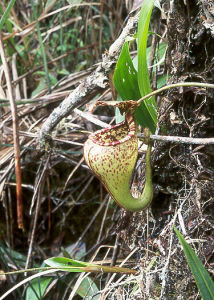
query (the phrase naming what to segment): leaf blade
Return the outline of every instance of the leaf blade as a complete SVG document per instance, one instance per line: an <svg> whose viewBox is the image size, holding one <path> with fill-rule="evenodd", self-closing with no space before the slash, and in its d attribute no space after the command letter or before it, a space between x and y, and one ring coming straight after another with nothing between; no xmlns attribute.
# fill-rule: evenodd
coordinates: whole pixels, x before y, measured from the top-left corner
<svg viewBox="0 0 214 300"><path fill-rule="evenodd" d="M203 299L206 300L213 300L214 298L214 283L207 272L202 263L191 247L187 243L184 238L178 230L174 227L174 229L177 235L182 246L189 266L194 277L199 290Z"/></svg>
<svg viewBox="0 0 214 300"><path fill-rule="evenodd" d="M15 3L16 0L11 0L8 5L0 20L0 31L2 30L3 26L6 21L9 14L12 8Z"/></svg>
<svg viewBox="0 0 214 300"><path fill-rule="evenodd" d="M48 286L52 280L54 278L50 277L40 277L32 280L30 285L27 287L25 300L35 300L42 299Z"/></svg>
<svg viewBox="0 0 214 300"><path fill-rule="evenodd" d="M114 73L113 79L115 87L123 100L137 100L139 99L141 95L138 86L137 76L137 72L135 69L129 53L129 43L125 42L123 46L118 60L116 66Z"/></svg>
<svg viewBox="0 0 214 300"><path fill-rule="evenodd" d="M146 55L147 43L148 32L150 20L151 15L155 0L145 0L142 5L139 18L138 27L138 84L140 92L142 97L148 94L152 91L150 84L150 80L147 65L147 59ZM149 127L153 134L155 132L157 121L157 105L154 97L149 98L151 99L147 99L140 105L138 115L140 112L144 114L145 111L148 111L147 119L151 125Z"/></svg>
<svg viewBox="0 0 214 300"><path fill-rule="evenodd" d="M55 268L60 269L63 271L74 272L94 272L121 273L134 274L138 271L130 269L121 267L114 266L114 267L100 265L91 263L74 260L66 257L53 257L44 261L46 264L50 266Z"/></svg>

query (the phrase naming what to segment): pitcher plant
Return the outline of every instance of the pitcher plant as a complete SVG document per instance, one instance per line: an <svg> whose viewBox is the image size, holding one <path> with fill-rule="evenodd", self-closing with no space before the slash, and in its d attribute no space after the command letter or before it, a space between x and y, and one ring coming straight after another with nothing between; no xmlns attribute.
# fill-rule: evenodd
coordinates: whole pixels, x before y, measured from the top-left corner
<svg viewBox="0 0 214 300"><path fill-rule="evenodd" d="M144 129L145 136L145 140L148 145L146 155L146 159L145 186L141 196L138 199L133 197L130 191L130 179L135 166L138 154L138 141L136 129L136 125L134 115L137 104L135 100L118 102L114 101L104 102L98 102L97 105L111 105L120 109L121 113L125 113L125 121L109 128L101 129L90 135L84 145L84 157L87 164L96 176L102 183L106 189L119 206L128 211L139 211L148 207L152 200L153 195L152 180L150 155L151 157L151 144L149 140L149 129Z"/></svg>

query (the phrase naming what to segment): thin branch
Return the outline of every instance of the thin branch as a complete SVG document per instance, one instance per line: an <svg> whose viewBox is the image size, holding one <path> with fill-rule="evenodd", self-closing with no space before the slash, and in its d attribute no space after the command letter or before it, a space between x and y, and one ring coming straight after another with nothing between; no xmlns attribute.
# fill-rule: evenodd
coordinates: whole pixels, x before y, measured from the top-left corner
<svg viewBox="0 0 214 300"><path fill-rule="evenodd" d="M209 145L214 144L214 137L210 138L195 138L176 136L172 136L154 135L150 135L150 139L153 140L164 142L165 142L192 144ZM83 113L80 114L82 117L87 119L94 124L95 124L101 127L101 128L105 128L110 127L110 125L93 117L93 114L89 119L88 113ZM72 145L83 146L83 143L81 143L70 141L63 139L53 138L53 141L66 143ZM33 138L38 136L36 134L23 131L19 131L19 135L20 135ZM138 137L140 138L144 138L144 134L139 132ZM4 147L12 147L12 145L10 144L0 144L0 145L4 145ZM32 150L27 147L22 146L21 148L30 150ZM5 127L8 131L10 135L10 128ZM76 113L79 114L79 111L75 110ZM63 153L67 151L59 151ZM58 151L58 148L54 149ZM31 149L34 150L34 148Z"/></svg>
<svg viewBox="0 0 214 300"><path fill-rule="evenodd" d="M7 85L10 104L13 123L13 131L14 151L15 163L16 185L17 209L17 218L18 228L20 229L24 229L23 218L23 208L22 197L21 176L21 171L20 154L19 135L18 118L17 113L17 109L13 95L12 85L11 82L10 73L7 61L5 52L1 33L0 34L0 53L5 75Z"/></svg>
<svg viewBox="0 0 214 300"><path fill-rule="evenodd" d="M44 123L40 131L39 135L39 139L40 145L43 145L49 134L58 123L65 117L74 109L88 102L99 92L107 88L108 84L108 75L113 69L119 56L121 50L127 36L131 34L136 30L138 21L138 14L134 17L129 19L127 24L118 38L111 46L108 53L104 55L101 63L93 73L80 83L80 85L72 91L70 95L64 99L60 106L55 109Z"/></svg>
<svg viewBox="0 0 214 300"><path fill-rule="evenodd" d="M154 135L150 135L150 139L153 140L165 142L181 143L190 144L206 145L210 145L214 144L214 138L192 138L188 137L172 136L166 136ZM139 139L140 138L144 138L144 135L142 134L138 134Z"/></svg>

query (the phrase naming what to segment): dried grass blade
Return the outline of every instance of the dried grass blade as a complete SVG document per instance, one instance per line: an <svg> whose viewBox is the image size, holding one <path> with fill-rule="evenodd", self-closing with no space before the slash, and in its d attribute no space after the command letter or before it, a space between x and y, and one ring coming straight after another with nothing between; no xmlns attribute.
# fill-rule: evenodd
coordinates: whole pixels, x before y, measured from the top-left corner
<svg viewBox="0 0 214 300"><path fill-rule="evenodd" d="M13 131L14 149L15 163L16 185L17 208L17 218L18 228L23 230L24 229L23 218L23 205L22 201L21 172L20 153L19 136L18 119L17 114L17 110L14 98L13 97L13 93L10 75L9 68L7 62L5 53L4 48L3 41L1 33L0 34L0 54L3 65L8 91L10 104L13 123Z"/></svg>

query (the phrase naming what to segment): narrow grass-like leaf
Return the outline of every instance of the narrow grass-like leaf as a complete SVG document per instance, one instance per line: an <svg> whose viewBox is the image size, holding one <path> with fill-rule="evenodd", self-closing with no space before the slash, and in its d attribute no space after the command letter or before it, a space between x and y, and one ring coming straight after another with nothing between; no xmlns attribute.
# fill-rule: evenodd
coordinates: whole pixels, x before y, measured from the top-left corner
<svg viewBox="0 0 214 300"><path fill-rule="evenodd" d="M76 272L81 272L84 270L80 269L87 266L87 263L82 262L74 260L69 258L63 257L53 257L43 261L49 266L59 268L63 268L63 271ZM68 267L67 269L64 267Z"/></svg>
<svg viewBox="0 0 214 300"><path fill-rule="evenodd" d="M197 285L203 299L206 300L213 300L214 298L214 283L198 257L193 250L188 244L178 230L174 227L174 229L177 235L182 246L189 266L192 272Z"/></svg>
<svg viewBox="0 0 214 300"><path fill-rule="evenodd" d="M62 269L62 271L75 272L99 272L116 273L120 273L135 274L137 271L131 269L119 267L114 267L104 266L86 262L79 261L64 257L53 257L44 261L47 265L60 269Z"/></svg>
<svg viewBox="0 0 214 300"><path fill-rule="evenodd" d="M165 56L167 48L167 44L163 42L160 42L158 46L155 51L155 57L158 58L159 62L158 60L153 67L155 67L163 63L164 63ZM150 46L148 47L147 47L146 51L147 65L148 63L150 58L151 52L151 46ZM135 68L138 72L138 55L136 55L133 59L132 61Z"/></svg>
<svg viewBox="0 0 214 300"><path fill-rule="evenodd" d="M150 81L148 72L147 67L147 58L146 54L147 48L147 42L148 32L150 20L151 15L155 0L144 0L141 8L138 25L138 78L138 82L141 95L142 96L143 96L151 92Z"/></svg>
<svg viewBox="0 0 214 300"><path fill-rule="evenodd" d="M62 56L64 52L63 45L63 25L62 27L63 21L63 14L61 11L59 15L60 27L59 35L60 47L61 54ZM61 60L62 68L64 65L64 58L62 58Z"/></svg>
<svg viewBox="0 0 214 300"><path fill-rule="evenodd" d="M38 94L43 90L45 90L47 86L46 82L46 78L42 78L37 86L35 90L32 91L31 96L32 97L34 97Z"/></svg>
<svg viewBox="0 0 214 300"><path fill-rule="evenodd" d="M43 42L40 29L39 23L37 15L37 10L35 6L34 1L31 1L33 9L33 12L34 18L36 22L37 34L38 32L38 38L41 50L43 60L44 68L46 76L46 82L48 89L49 94L51 91L50 81L49 76L47 60L45 50L43 43Z"/></svg>
<svg viewBox="0 0 214 300"><path fill-rule="evenodd" d="M146 55L147 43L148 32L150 20L151 15L155 0L144 0L142 6L139 18L138 27L138 83L140 92L142 97L148 94L152 91L150 84L149 74L147 67L147 59ZM149 122L149 126L150 130L154 133L156 127L157 121L157 106L154 97L149 98L151 99L147 99L142 103L141 107L143 116L147 110L148 114L147 118Z"/></svg>
<svg viewBox="0 0 214 300"><path fill-rule="evenodd" d="M1 31L5 22L6 21L9 14L12 8L15 3L16 0L11 0L9 3L7 8L2 16L0 20L0 31Z"/></svg>

